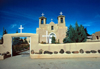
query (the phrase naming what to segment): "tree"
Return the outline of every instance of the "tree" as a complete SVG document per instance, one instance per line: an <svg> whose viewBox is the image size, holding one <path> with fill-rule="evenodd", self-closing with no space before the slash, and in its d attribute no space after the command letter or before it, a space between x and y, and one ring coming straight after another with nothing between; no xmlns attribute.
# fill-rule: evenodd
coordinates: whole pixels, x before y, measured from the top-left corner
<svg viewBox="0 0 100 69"><path fill-rule="evenodd" d="M21 44L20 39L20 37L15 37L12 39L13 41L12 45L20 45Z"/></svg>
<svg viewBox="0 0 100 69"><path fill-rule="evenodd" d="M54 36L52 36L52 39L51 43L55 43L55 41L56 41Z"/></svg>
<svg viewBox="0 0 100 69"><path fill-rule="evenodd" d="M7 34L6 28L5 30L3 26L3 35L6 34Z"/></svg>
<svg viewBox="0 0 100 69"><path fill-rule="evenodd" d="M7 32L8 31L4 30L4 34L7 34Z"/></svg>
<svg viewBox="0 0 100 69"><path fill-rule="evenodd" d="M6 34L7 34L6 28L5 31L3 26L3 35ZM3 44L3 37L1 37L1 44Z"/></svg>
<svg viewBox="0 0 100 69"><path fill-rule="evenodd" d="M21 45L22 44L24 43L22 37L20 40Z"/></svg>
<svg viewBox="0 0 100 69"><path fill-rule="evenodd" d="M6 28L5 30L3 26L3 35L6 34L7 34Z"/></svg>
<svg viewBox="0 0 100 69"><path fill-rule="evenodd" d="M26 39L26 36L24 39L25 44L29 44L28 43Z"/></svg>
<svg viewBox="0 0 100 69"><path fill-rule="evenodd" d="M3 37L1 37L1 44L3 44Z"/></svg>
<svg viewBox="0 0 100 69"><path fill-rule="evenodd" d="M84 30L85 30L87 36L91 36L92 35L88 34L86 27Z"/></svg>
<svg viewBox="0 0 100 69"><path fill-rule="evenodd" d="M58 40L58 44L60 44L59 39Z"/></svg>
<svg viewBox="0 0 100 69"><path fill-rule="evenodd" d="M69 39L68 38L70 37L66 37L63 39L63 43L69 43Z"/></svg>
<svg viewBox="0 0 100 69"><path fill-rule="evenodd" d="M66 43L81 42L85 42L87 37L86 34L86 33L83 26L82 25L78 26L77 21L75 24L75 29L74 26L73 28L71 24L70 27L69 27L67 32L66 33L66 38L64 38L63 42Z"/></svg>
<svg viewBox="0 0 100 69"><path fill-rule="evenodd" d="M69 30L68 32L70 32L66 35L68 35L68 39L67 37L69 43L70 43L74 42L75 36L74 38L75 34L75 31L73 27L71 26L73 25L70 25Z"/></svg>
<svg viewBox="0 0 100 69"><path fill-rule="evenodd" d="M18 30L15 32L18 33Z"/></svg>

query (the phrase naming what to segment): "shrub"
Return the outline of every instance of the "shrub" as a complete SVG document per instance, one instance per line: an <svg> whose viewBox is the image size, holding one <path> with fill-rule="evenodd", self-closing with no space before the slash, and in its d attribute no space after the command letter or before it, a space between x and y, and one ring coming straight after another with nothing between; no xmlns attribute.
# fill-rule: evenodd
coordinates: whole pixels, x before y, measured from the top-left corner
<svg viewBox="0 0 100 69"><path fill-rule="evenodd" d="M42 54L43 50L41 49L40 48L39 53Z"/></svg>
<svg viewBox="0 0 100 69"><path fill-rule="evenodd" d="M40 43L43 44L43 41Z"/></svg>
<svg viewBox="0 0 100 69"><path fill-rule="evenodd" d="M52 36L52 40L51 43L55 44L56 40L54 36Z"/></svg>
<svg viewBox="0 0 100 69"><path fill-rule="evenodd" d="M64 50L62 48L59 53L63 54L64 52Z"/></svg>
<svg viewBox="0 0 100 69"><path fill-rule="evenodd" d="M59 38L57 43L56 41L56 44L60 44L59 40Z"/></svg>
<svg viewBox="0 0 100 69"><path fill-rule="evenodd" d="M41 44L45 44L47 43L42 41Z"/></svg>

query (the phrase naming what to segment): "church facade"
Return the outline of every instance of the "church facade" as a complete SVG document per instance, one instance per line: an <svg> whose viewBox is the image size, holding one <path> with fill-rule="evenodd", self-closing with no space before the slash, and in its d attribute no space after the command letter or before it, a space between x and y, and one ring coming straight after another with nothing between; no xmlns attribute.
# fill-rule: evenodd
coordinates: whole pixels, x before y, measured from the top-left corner
<svg viewBox="0 0 100 69"><path fill-rule="evenodd" d="M66 36L67 28L65 24L65 16L61 14L61 16L60 14L57 18L58 20L58 24L55 24L52 20L48 25L46 22L47 18L43 16L39 17L39 29L38 27L36 31L37 33L38 35L39 33L39 43L43 42L42 41L47 43L51 43L52 39L52 36L54 36L56 40L57 43L59 39L60 44L61 43L63 43L63 40Z"/></svg>
<svg viewBox="0 0 100 69"><path fill-rule="evenodd" d="M100 31L96 32L93 34L92 35L92 39L95 40L100 40Z"/></svg>

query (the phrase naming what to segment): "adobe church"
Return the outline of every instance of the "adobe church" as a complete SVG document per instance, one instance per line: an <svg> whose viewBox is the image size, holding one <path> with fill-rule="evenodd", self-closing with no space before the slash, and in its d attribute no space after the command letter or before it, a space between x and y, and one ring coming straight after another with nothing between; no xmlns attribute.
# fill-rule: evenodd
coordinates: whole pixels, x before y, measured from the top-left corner
<svg viewBox="0 0 100 69"><path fill-rule="evenodd" d="M52 36L54 36L56 40L57 43L59 39L60 44L61 43L63 43L63 40L66 36L67 28L65 24L65 16L61 14L63 13L61 11L60 14L57 18L58 20L58 24L55 24L52 20L48 25L46 22L47 18L43 16L45 14L42 14L41 18L40 16L39 19L39 29L38 27L36 31L37 33L38 35L39 33L39 43L43 42L42 41L47 43L51 43L52 39Z"/></svg>

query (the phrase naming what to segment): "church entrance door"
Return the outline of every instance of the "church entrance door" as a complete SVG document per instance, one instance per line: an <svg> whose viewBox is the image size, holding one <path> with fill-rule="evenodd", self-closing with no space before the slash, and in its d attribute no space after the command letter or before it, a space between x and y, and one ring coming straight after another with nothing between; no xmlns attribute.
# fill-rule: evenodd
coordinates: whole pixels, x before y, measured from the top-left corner
<svg viewBox="0 0 100 69"><path fill-rule="evenodd" d="M49 41L50 45L52 42L52 40L53 35L56 39L56 35L54 33L50 33L49 37Z"/></svg>

